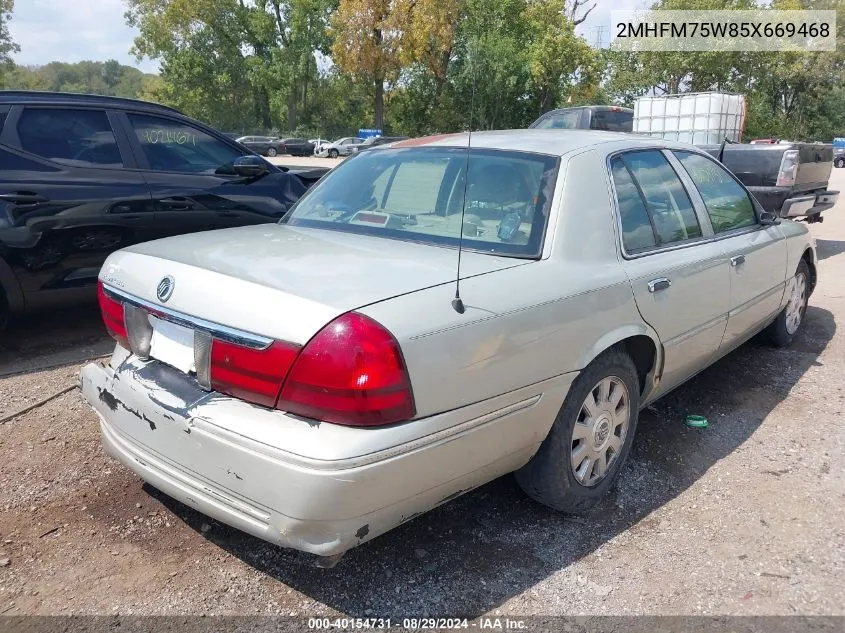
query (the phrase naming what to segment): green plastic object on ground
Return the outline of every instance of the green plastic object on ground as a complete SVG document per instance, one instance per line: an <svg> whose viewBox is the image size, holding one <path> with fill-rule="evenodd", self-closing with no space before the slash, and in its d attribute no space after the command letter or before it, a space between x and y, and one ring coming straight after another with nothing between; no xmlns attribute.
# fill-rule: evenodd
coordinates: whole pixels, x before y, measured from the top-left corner
<svg viewBox="0 0 845 633"><path fill-rule="evenodd" d="M686 423L688 427L695 428L708 428L708 423L707 419L703 416L697 415L688 415L686 419Z"/></svg>

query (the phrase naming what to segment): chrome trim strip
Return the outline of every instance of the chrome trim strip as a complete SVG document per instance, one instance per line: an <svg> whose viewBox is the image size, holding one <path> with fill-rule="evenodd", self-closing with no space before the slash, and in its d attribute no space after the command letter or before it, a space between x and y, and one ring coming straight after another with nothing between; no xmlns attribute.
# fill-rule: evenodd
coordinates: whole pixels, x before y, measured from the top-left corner
<svg viewBox="0 0 845 633"><path fill-rule="evenodd" d="M782 293L787 282L785 281L780 283L776 286L755 296L731 310L728 315L729 318L732 318L773 295L779 292Z"/></svg>
<svg viewBox="0 0 845 633"><path fill-rule="evenodd" d="M148 302L126 292L104 284L103 289L107 296L147 310L160 318L196 330L207 333L220 340L259 350L265 349L272 344L273 339L247 332L178 312L166 307Z"/></svg>

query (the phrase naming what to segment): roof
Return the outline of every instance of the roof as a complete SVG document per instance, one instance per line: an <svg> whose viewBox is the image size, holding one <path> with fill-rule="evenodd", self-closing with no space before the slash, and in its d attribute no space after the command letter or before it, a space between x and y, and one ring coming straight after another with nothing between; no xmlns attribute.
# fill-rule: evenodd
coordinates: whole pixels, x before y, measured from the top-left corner
<svg viewBox="0 0 845 633"><path fill-rule="evenodd" d="M54 104L58 103L67 104L90 105L106 106L116 108L146 109L153 111L164 111L181 114L178 110L165 105L134 99L110 96L70 93L35 91L0 90L0 104Z"/></svg>
<svg viewBox="0 0 845 633"><path fill-rule="evenodd" d="M529 129L472 132L470 144L474 148L482 148L533 152L557 156L562 156L571 152L606 143L629 144L633 147L637 146L682 147L688 149L691 145L635 134L589 130ZM432 136L412 139L392 144L392 148L419 146L467 147L468 133L457 133Z"/></svg>

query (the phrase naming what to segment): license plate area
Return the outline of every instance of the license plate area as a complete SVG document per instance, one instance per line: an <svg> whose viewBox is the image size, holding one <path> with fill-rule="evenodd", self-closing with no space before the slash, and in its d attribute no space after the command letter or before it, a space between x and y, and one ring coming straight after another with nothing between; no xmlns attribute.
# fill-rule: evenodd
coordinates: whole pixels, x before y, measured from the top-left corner
<svg viewBox="0 0 845 633"><path fill-rule="evenodd" d="M194 330L190 328L150 315L149 320L152 330L150 345L150 357L170 366L186 374L196 372L194 349Z"/></svg>

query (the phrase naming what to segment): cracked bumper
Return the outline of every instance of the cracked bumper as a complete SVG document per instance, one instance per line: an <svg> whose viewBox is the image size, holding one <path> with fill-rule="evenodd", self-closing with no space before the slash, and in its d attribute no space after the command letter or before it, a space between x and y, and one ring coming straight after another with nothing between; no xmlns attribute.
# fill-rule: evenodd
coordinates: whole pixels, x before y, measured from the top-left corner
<svg viewBox="0 0 845 633"><path fill-rule="evenodd" d="M522 466L537 449L555 415L537 394L495 411L391 447L397 429L357 429L310 422L233 399L203 392L191 379L160 364L141 362L118 348L109 365L89 364L81 372L82 395L99 416L104 450L156 488L200 512L271 543L327 557L348 550L465 491ZM346 448L347 455L308 455L308 446L325 448L326 443ZM424 433L430 421L415 422ZM362 449L361 438L373 447L369 451Z"/></svg>

